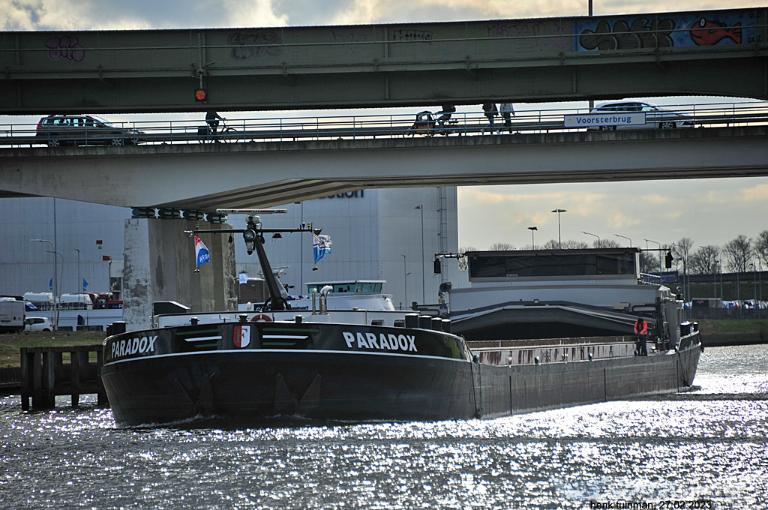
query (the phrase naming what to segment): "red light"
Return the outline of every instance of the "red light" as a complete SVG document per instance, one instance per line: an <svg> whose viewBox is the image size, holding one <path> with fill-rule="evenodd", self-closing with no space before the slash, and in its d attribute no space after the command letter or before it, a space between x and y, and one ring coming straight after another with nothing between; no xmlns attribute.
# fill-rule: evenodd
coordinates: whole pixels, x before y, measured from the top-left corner
<svg viewBox="0 0 768 510"><path fill-rule="evenodd" d="M102 257L102 261L111 261L113 257L105 255L103 256Z"/></svg>
<svg viewBox="0 0 768 510"><path fill-rule="evenodd" d="M207 98L207 94L206 90L202 88L199 88L195 90L194 95L196 101L201 102L205 101Z"/></svg>

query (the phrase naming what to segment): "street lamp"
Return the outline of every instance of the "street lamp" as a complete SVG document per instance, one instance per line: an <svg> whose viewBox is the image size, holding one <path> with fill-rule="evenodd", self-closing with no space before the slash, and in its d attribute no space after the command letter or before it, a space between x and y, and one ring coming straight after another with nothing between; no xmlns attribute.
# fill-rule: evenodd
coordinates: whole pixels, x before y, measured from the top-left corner
<svg viewBox="0 0 768 510"><path fill-rule="evenodd" d="M561 238L560 217L561 213L567 212L567 210L558 208L555 209L550 212L558 214L557 215L558 221L558 245L559 249L562 249Z"/></svg>
<svg viewBox="0 0 768 510"><path fill-rule="evenodd" d="M403 259L403 264L404 286L404 297L407 308L408 301L407 288L407 275L406 271L407 263L406 255L405 254L401 254L401 255Z"/></svg>
<svg viewBox="0 0 768 510"><path fill-rule="evenodd" d="M601 241L599 236L593 233L582 231L582 233L597 238L597 246L595 247L600 248L601 246Z"/></svg>
<svg viewBox="0 0 768 510"><path fill-rule="evenodd" d="M713 297L717 298L717 274L718 260L714 258L714 262L712 270L713 276Z"/></svg>
<svg viewBox="0 0 768 510"><path fill-rule="evenodd" d="M74 251L76 255L77 275L77 283L75 288L77 294L81 293L82 289L82 283L80 271L80 250L76 248L75 247Z"/></svg>
<svg viewBox="0 0 768 510"><path fill-rule="evenodd" d="M53 329L57 329L58 323L58 309L57 305L58 299L58 254L56 250L55 242L47 239L31 239L30 242L46 243L50 244L52 248L51 252L54 254L53 275L52 282L53 292L54 320Z"/></svg>
<svg viewBox="0 0 768 510"><path fill-rule="evenodd" d="M629 246L631 249L632 245L632 241L630 237L619 234L613 234L616 236L621 238L626 239L629 241Z"/></svg>
<svg viewBox="0 0 768 510"><path fill-rule="evenodd" d="M421 269L420 271L422 275L422 304L426 303L425 302L425 273L424 268L425 262L424 255L425 257L424 246L424 208L423 204L420 204L413 209L420 210L421 216Z"/></svg>
<svg viewBox="0 0 768 510"><path fill-rule="evenodd" d="M526 228L531 231L532 241L532 250L535 251L534 232L538 230L537 226L530 226Z"/></svg>
<svg viewBox="0 0 768 510"><path fill-rule="evenodd" d="M659 248L658 247L659 259L659 275L661 278L662 268L661 242L656 241L648 239L643 239L646 243L646 250L649 251L648 244L650 242L657 244Z"/></svg>

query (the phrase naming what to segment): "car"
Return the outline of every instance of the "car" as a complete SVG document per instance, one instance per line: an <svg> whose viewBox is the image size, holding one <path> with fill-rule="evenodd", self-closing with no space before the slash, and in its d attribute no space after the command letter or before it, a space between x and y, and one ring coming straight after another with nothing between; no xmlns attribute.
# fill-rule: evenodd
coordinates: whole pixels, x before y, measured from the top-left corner
<svg viewBox="0 0 768 510"><path fill-rule="evenodd" d="M113 125L109 121L90 115L50 115L40 119L36 128L36 136L42 139L50 147L56 147L62 145L104 145L121 146L139 143L144 133L138 129Z"/></svg>
<svg viewBox="0 0 768 510"><path fill-rule="evenodd" d="M49 318L45 317L26 317L24 321L24 331L45 331L49 332L52 331L52 325Z"/></svg>
<svg viewBox="0 0 768 510"><path fill-rule="evenodd" d="M594 130L659 129L692 128L693 124L690 117L677 112L665 110L644 102L633 102L626 101L622 102L605 103L594 108L590 113L610 113L619 112L642 113L646 113L646 121L644 125L613 125L601 126L589 129Z"/></svg>

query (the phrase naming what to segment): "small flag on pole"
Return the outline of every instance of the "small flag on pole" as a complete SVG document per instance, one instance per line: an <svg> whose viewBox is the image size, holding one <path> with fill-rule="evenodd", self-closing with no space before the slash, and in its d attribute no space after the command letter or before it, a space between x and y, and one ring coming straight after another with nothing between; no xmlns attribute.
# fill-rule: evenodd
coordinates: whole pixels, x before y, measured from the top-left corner
<svg viewBox="0 0 768 510"><path fill-rule="evenodd" d="M331 248L332 242L329 235L321 235L313 234L313 249L314 263L316 264L326 256L326 255L331 253Z"/></svg>
<svg viewBox="0 0 768 510"><path fill-rule="evenodd" d="M210 256L209 251L207 247L202 240L199 235L195 235L194 240L196 259L196 270L199 270L200 266L204 265L206 263L210 262Z"/></svg>
<svg viewBox="0 0 768 510"><path fill-rule="evenodd" d="M83 291L87 290L87 289L89 285L86 279L84 278L83 277L82 285Z"/></svg>
<svg viewBox="0 0 768 510"><path fill-rule="evenodd" d="M53 290L53 278L50 278L49 281L49 290Z"/></svg>

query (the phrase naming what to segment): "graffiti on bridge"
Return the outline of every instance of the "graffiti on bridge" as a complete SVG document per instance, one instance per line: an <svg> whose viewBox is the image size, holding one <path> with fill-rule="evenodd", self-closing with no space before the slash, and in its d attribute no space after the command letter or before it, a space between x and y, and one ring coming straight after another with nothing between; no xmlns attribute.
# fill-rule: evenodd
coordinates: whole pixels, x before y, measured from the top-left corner
<svg viewBox="0 0 768 510"><path fill-rule="evenodd" d="M576 51L601 51L656 48L688 48L751 44L760 41L760 35L757 29L757 11L734 11L664 15L623 16L611 19L580 20L575 23Z"/></svg>
<svg viewBox="0 0 768 510"><path fill-rule="evenodd" d="M71 35L63 35L48 38L45 45L48 50L48 59L54 61L82 62L86 55L85 51L80 45L78 37Z"/></svg>
<svg viewBox="0 0 768 510"><path fill-rule="evenodd" d="M257 30L253 31L241 31L230 33L227 38L227 42L231 47L231 57L238 60L243 60L266 56L277 56L281 54L281 49L278 45L282 43L282 38L280 32L273 30Z"/></svg>

